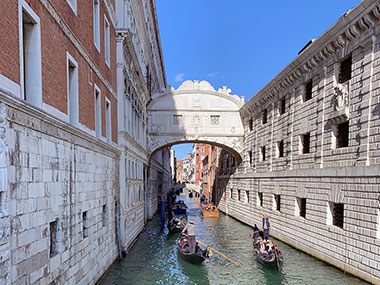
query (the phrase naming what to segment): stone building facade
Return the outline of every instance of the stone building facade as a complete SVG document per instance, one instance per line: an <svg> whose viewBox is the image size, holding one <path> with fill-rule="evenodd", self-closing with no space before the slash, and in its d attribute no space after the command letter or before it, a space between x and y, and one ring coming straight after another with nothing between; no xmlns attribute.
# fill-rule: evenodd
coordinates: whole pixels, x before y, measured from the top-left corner
<svg viewBox="0 0 380 285"><path fill-rule="evenodd" d="M163 59L157 21L154 1L147 0L141 1L121 1L116 1L116 13L119 20L116 30L117 39L116 50L117 60L118 124L118 138L122 153L120 160L121 225L122 239L122 248L127 249L142 229L146 221L151 218L157 210L157 198L171 187L170 159L170 153L168 149L161 150L150 158L147 149L147 113L146 106L151 99L151 95L157 93L166 88L166 82Z"/></svg>
<svg viewBox="0 0 380 285"><path fill-rule="evenodd" d="M380 207L379 203L380 187L380 42L380 6L378 1L364 0L356 7L345 14L321 36L308 44L293 61L244 105L241 112L245 127L245 159L238 165L231 155L222 150L220 163L223 167L219 169L217 199L220 209L248 224L261 223L261 215L264 211L272 220L271 234L276 237L312 255L373 283L380 284Z"/></svg>
<svg viewBox="0 0 380 285"><path fill-rule="evenodd" d="M165 74L153 1L145 1L130 10L129 6L137 1L105 0L80 1L76 0L3 0L0 5L0 13L5 24L0 30L2 41L0 57L0 284L44 284L48 283L73 284L94 284L118 256L119 249L126 249L141 229L145 221L157 211L157 197L170 187L169 149L165 149L150 157L146 149L146 116L145 107L151 93L166 88ZM127 113L120 106L129 108ZM153 51L146 48L152 45Z"/></svg>

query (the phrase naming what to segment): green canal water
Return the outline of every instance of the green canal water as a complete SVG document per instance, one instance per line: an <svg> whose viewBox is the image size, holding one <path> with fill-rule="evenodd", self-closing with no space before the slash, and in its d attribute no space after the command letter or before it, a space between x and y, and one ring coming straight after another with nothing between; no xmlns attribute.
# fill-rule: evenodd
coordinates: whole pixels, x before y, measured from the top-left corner
<svg viewBox="0 0 380 285"><path fill-rule="evenodd" d="M368 284L360 280L301 252L279 241L276 242L283 253L285 258L282 272L273 271L258 263L253 253L252 242L248 237L222 244L220 242L239 235L250 232L252 229L236 220L223 214L218 218L202 218L200 214L199 201L183 196L177 196L177 200L182 199L188 206L188 217L195 220L197 239L211 246L237 262L239 267L214 252L211 258L201 265L194 265L186 262L177 255L176 242L178 234L168 234L167 229L160 231L160 218L157 214L153 220L146 225L146 229L140 234L131 250L122 261L114 264L105 277L99 283L103 285L112 284L197 284L201 285L206 284L283 284L322 285L326 284L343 285Z"/></svg>

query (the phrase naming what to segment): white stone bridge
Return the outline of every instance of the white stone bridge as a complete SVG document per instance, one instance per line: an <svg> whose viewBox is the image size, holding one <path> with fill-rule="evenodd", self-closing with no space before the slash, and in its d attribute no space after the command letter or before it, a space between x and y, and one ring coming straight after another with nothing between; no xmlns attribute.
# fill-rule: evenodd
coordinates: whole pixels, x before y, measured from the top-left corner
<svg viewBox="0 0 380 285"><path fill-rule="evenodd" d="M219 146L229 151L236 157L238 161L242 161L244 130L243 125L239 111L244 103L244 97L230 94L231 90L223 87L217 91L206 81L186 81L176 90L172 88L161 94L152 95L152 100L148 106L148 132L149 140L148 150L151 155L163 148L173 145L183 143L205 143Z"/></svg>

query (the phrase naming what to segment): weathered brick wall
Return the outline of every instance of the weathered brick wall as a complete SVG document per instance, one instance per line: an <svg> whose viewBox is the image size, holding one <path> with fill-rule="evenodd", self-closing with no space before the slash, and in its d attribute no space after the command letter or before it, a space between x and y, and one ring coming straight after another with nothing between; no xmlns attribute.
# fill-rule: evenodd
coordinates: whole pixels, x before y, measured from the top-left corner
<svg viewBox="0 0 380 285"><path fill-rule="evenodd" d="M2 7L0 10L0 15L4 26L8 27L0 29L0 36L3 40L1 45L0 56L0 65L1 75L11 79L13 81L18 84L20 83L20 71L19 67L20 63L19 54L19 46L18 17L15 16L18 15L18 1L9 0L5 0L1 2Z"/></svg>
<svg viewBox="0 0 380 285"><path fill-rule="evenodd" d="M118 186L119 154L117 150L97 141L93 141L91 137L38 111L34 111L24 104L4 98L8 105L7 116L6 140L9 148L9 193L6 205L9 210L9 217L0 218L0 224L8 220L11 226L7 242L9 247L8 264L11 269L6 274L6 284L15 283L38 284L54 282L69 284L90 284L96 282L117 257L117 248L115 222L115 202L119 200ZM50 258L50 222L58 220L59 229L58 254ZM87 210L88 224L88 237L83 238L83 214ZM105 204L105 216L102 209ZM0 272L1 279L4 272Z"/></svg>
<svg viewBox="0 0 380 285"><path fill-rule="evenodd" d="M221 210L250 225L261 224L261 215L264 211L270 216L272 223L271 233L276 237L306 252L373 283L380 284L380 213L379 209L380 181L380 95L379 65L380 59L380 8L377 1L364 1L341 19L294 60L245 105L241 111L246 131L245 158L236 171L230 164L223 162L229 155L222 152L218 183L217 200ZM349 121L349 133L348 146L338 148L335 143L336 125L344 121ZM352 60L351 79L342 86L338 84L339 64L351 54ZM331 203L344 204L343 228L333 225L329 211ZM310 153L302 153L301 135L310 132ZM306 217L301 217L297 208L297 198L306 198ZM312 79L312 98L305 101L305 84ZM284 157L278 157L277 142L284 140ZM268 113L268 123L262 124L262 113L265 108ZM283 97L286 101L285 113L280 115L279 111ZM266 160L262 161L260 151L261 146L266 146ZM274 195L280 195L280 212L276 208ZM263 194L263 202L261 207L258 199L258 192ZM340 97L339 91L348 89L346 96ZM252 164L249 164L249 151L253 153ZM247 190L249 197L248 203L245 194ZM251 119L253 128L248 127ZM241 194L238 201L238 189Z"/></svg>

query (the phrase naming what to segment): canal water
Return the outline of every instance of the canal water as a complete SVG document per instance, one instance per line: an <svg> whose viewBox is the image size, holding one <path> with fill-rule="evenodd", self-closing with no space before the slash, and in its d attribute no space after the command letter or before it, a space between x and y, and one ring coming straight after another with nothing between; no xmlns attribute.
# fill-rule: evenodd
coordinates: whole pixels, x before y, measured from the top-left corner
<svg viewBox="0 0 380 285"><path fill-rule="evenodd" d="M194 219L196 227L197 239L213 247L239 264L238 266L214 252L211 258L200 265L193 265L181 259L177 254L176 241L178 234L168 234L167 229L160 231L160 218L158 214L146 225L146 229L140 234L131 250L122 261L114 264L100 283L104 285L109 284L129 284L133 285L144 284L249 284L271 285L282 284L322 285L326 284L343 285L368 284L360 280L301 252L279 241L275 240L285 257L282 272L274 271L258 263L253 253L252 242L248 237L220 244L223 241L250 232L252 228L234 219L223 214L218 218L202 218L199 206L199 200L186 197L184 194L177 196L177 200L184 200L188 208L189 220Z"/></svg>

